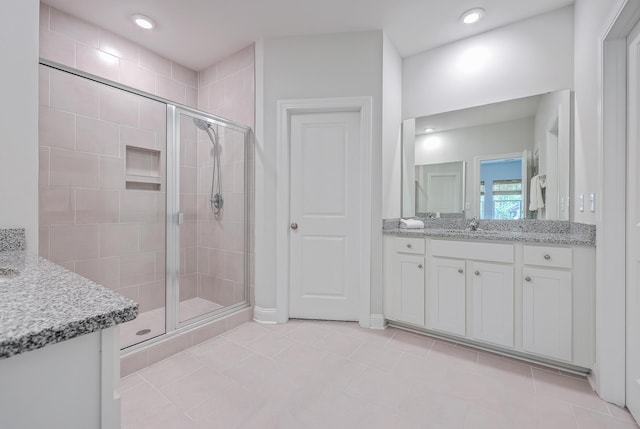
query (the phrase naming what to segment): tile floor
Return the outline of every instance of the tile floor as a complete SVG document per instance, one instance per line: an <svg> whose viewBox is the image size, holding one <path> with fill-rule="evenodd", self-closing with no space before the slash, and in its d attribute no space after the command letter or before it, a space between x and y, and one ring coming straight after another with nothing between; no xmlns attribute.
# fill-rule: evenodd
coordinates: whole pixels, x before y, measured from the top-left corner
<svg viewBox="0 0 640 429"><path fill-rule="evenodd" d="M122 379L121 385L123 429L250 429L424 428L429 429L557 429L638 428L628 412L598 399L584 378L565 374L468 348L391 328L381 331L363 330L354 323L293 320L283 325L262 325L250 322L211 340L189 349Z"/></svg>
<svg viewBox="0 0 640 429"><path fill-rule="evenodd" d="M157 336L165 333L165 307L161 307L156 309L140 313L137 318L129 322L122 324L120 330L120 347L121 349ZM180 302L178 318L182 321L222 308L223 306L212 301L197 297ZM149 328L149 332L143 335L137 335L138 331Z"/></svg>

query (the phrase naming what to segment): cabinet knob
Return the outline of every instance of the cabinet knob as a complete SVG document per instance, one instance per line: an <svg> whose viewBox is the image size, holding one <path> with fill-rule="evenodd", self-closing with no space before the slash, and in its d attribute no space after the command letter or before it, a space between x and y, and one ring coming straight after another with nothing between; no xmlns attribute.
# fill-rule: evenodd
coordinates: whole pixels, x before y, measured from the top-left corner
<svg viewBox="0 0 640 429"><path fill-rule="evenodd" d="M530 282L531 282L532 278L531 280L531 277L527 276L526 278L525 276L525 281Z"/></svg>
<svg viewBox="0 0 640 429"><path fill-rule="evenodd" d="M551 258L552 257L548 254L545 254L544 257L545 260L550 260Z"/></svg>
<svg viewBox="0 0 640 429"><path fill-rule="evenodd" d="M420 263L418 266L419 269L422 269L423 267L422 263L421 265Z"/></svg>
<svg viewBox="0 0 640 429"><path fill-rule="evenodd" d="M406 246L408 248L412 248L412 246L409 242Z"/></svg>
<svg viewBox="0 0 640 429"><path fill-rule="evenodd" d="M295 223L291 223L290 226L290 228L295 231L296 230L298 229L298 224L294 222Z"/></svg>
<svg viewBox="0 0 640 429"><path fill-rule="evenodd" d="M474 273L476 276L480 275L480 273L477 269Z"/></svg>
<svg viewBox="0 0 640 429"><path fill-rule="evenodd" d="M459 268L461 269L458 269L458 273L462 274L463 273L463 269Z"/></svg>

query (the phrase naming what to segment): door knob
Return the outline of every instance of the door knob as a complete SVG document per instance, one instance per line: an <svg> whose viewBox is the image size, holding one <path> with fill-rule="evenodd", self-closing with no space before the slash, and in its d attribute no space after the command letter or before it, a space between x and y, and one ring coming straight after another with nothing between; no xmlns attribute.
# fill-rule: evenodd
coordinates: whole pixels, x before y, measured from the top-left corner
<svg viewBox="0 0 640 429"><path fill-rule="evenodd" d="M298 228L298 224L294 222L295 223L291 223L290 226L290 228L293 230L297 230Z"/></svg>

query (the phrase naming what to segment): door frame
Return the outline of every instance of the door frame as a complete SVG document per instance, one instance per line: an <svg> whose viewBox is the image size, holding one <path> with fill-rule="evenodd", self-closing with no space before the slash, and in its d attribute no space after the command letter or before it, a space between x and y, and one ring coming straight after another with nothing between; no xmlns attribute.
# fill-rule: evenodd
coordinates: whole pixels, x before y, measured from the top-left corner
<svg viewBox="0 0 640 429"><path fill-rule="evenodd" d="M597 202L596 293L596 361L589 380L604 400L623 406L626 401L626 190L627 100L627 37L640 17L640 0L621 0L616 7L601 34L598 47L599 117L598 143L600 183L598 189L599 197Z"/></svg>
<svg viewBox="0 0 640 429"><path fill-rule="evenodd" d="M360 296L359 323L361 327L370 327L371 321L370 296L371 276L371 239L372 235L371 224L371 214L372 166L372 97L343 97L339 98L303 99L284 99L277 102L277 191L276 264L277 262L276 283L276 322L285 323L289 318L290 268L290 238L290 128L292 114L309 113L357 112L360 116L360 155L360 169L359 198L363 216L360 225L361 242L358 247L360 256L358 263L361 275L359 289Z"/></svg>

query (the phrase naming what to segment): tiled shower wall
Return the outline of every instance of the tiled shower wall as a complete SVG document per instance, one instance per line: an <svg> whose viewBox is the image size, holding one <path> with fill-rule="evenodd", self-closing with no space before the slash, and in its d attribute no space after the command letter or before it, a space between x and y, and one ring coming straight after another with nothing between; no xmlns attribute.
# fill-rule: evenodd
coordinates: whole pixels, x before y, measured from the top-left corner
<svg viewBox="0 0 640 429"><path fill-rule="evenodd" d="M44 66L40 66L39 144L40 148L39 201L40 255L137 301L142 312L165 306L165 189L163 161L166 151L166 116L164 104L134 95ZM126 189L127 151L129 145L158 156L153 175L158 182L158 190Z"/></svg>
<svg viewBox="0 0 640 429"><path fill-rule="evenodd" d="M198 85L197 73L117 35L51 7L41 2L40 11L40 57L96 75L191 107L197 107Z"/></svg>
<svg viewBox="0 0 640 429"><path fill-rule="evenodd" d="M197 248L198 262L198 285L200 293L213 293L221 303L241 300L242 273L240 263L244 249L243 236L243 209L244 189L243 166L244 152L240 133L229 131L220 134L221 145L222 179L225 189L225 207L221 217L215 218L207 204L211 185L211 157L206 154L212 147L204 132L198 131L198 244ZM254 45L251 45L198 73L198 109L254 127L255 93L254 86L255 76ZM249 269L250 303L254 303L254 211L251 203L246 213L250 227L248 252L250 260ZM254 202L253 154L254 150L252 134L248 146L248 165L249 201Z"/></svg>
<svg viewBox="0 0 640 429"><path fill-rule="evenodd" d="M183 104L195 107L252 126L254 122L254 69L253 46L248 47L200 73L190 70L114 34L41 3L40 53L42 57ZM195 221L195 227L186 232L181 247L191 249L183 253L183 275L196 273L184 281L181 299L186 299L194 294L210 299L215 295L220 296L220 285L237 278L237 257L207 258L205 267L204 257L220 246L220 242L198 253L198 244L204 243L199 233L207 234L205 224ZM228 157L232 150L227 150L227 155L223 154L224 183L231 202L227 201L225 216L216 225L225 231L220 237L231 245L229 252L241 255L242 249L238 245L239 226L242 222L241 218L232 218L231 207L236 207L241 194L238 184L240 158ZM189 221L189 213L198 214L198 203L194 203L192 197L201 198L205 193L208 202L208 188L201 185L211 160L192 161L190 167L195 167L194 181L195 191L183 192L181 199ZM208 285L216 285L218 289L207 288L202 276L210 274L212 268L228 262L234 265L233 269L223 268L219 277ZM116 275L112 268L102 267L94 276L96 280L114 287ZM251 204L248 211L251 225L250 256L250 285L253 292L253 209ZM203 156L208 144L205 134L198 131L195 157ZM41 72L41 100L49 97L49 75L57 72ZM44 145L41 154L43 171L49 164L52 149L55 157L57 147ZM253 202L253 145L249 151L250 167L249 188ZM235 138L221 132L221 141L225 147ZM50 241L44 240L42 255L49 256ZM50 234L52 224L46 224L42 230L43 235ZM56 259L70 268L75 268L75 262ZM108 149L98 148L100 141L92 141L96 153ZM100 157L115 156L115 149L104 154ZM92 133L102 140L103 132ZM47 139L52 133L43 132L43 139ZM235 286L234 301L239 295ZM156 263L158 271L163 268ZM45 192L40 197L46 200ZM45 215L42 219L50 222ZM109 204L101 200L100 204ZM47 112L41 118L46 118Z"/></svg>

